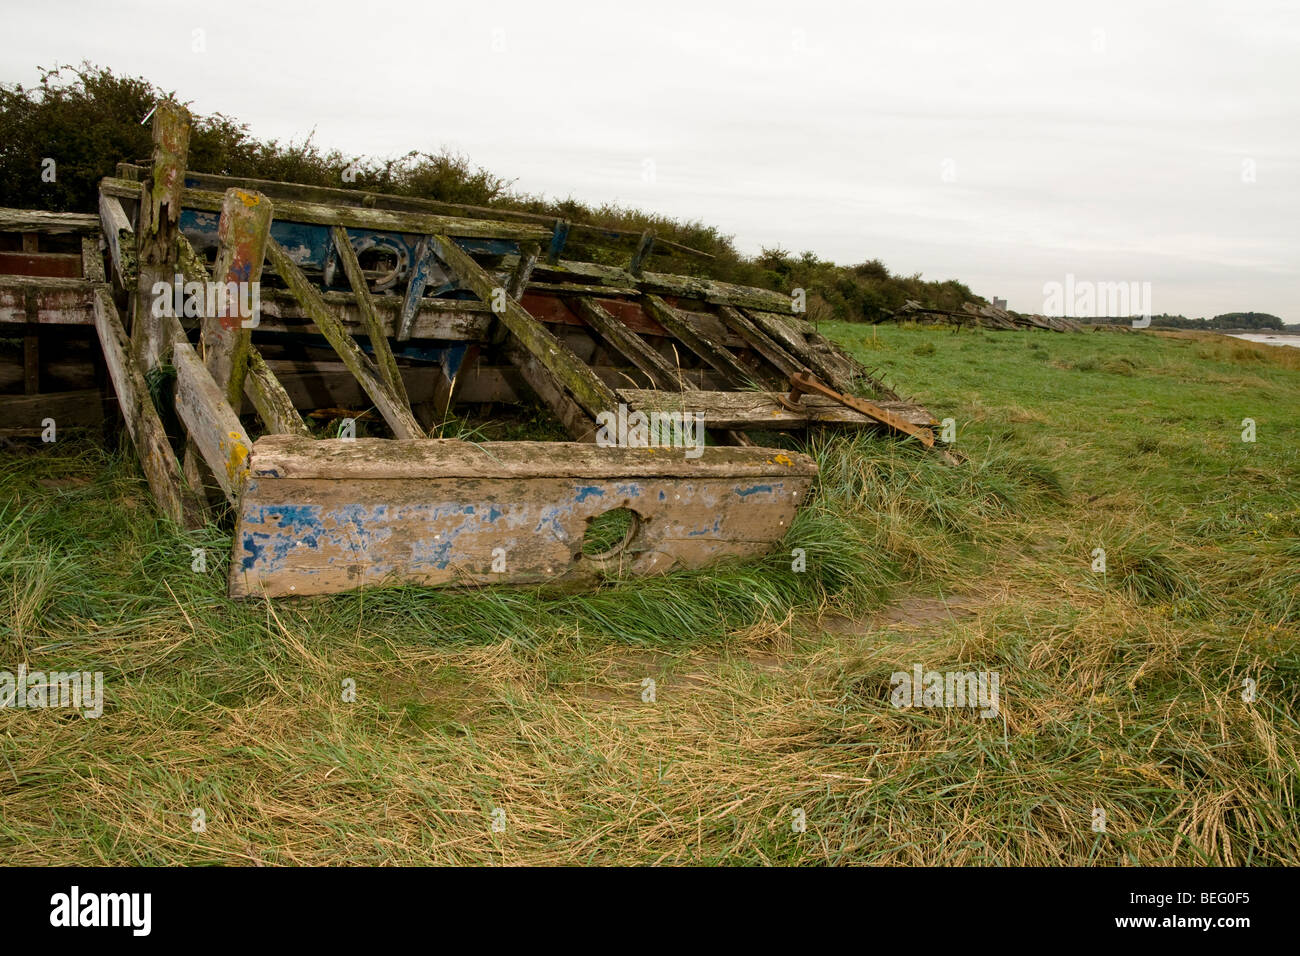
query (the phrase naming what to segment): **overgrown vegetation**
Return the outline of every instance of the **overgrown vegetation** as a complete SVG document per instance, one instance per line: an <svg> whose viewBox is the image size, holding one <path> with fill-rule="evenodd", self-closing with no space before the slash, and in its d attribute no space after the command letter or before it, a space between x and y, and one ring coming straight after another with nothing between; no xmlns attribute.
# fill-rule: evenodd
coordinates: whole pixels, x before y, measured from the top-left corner
<svg viewBox="0 0 1300 956"><path fill-rule="evenodd" d="M0 669L103 669L108 705L97 721L54 710L0 710L0 842L10 863L561 863L1300 864L1295 785L1300 767L1300 480L1300 351L1195 335L960 331L835 323L825 330L958 425L958 445L971 459L956 469L895 441L868 436L818 435L807 446L822 465L817 488L778 553L761 562L629 582L572 595L496 588L465 592L397 589L298 601L236 604L223 597L228 536L215 528L188 535L157 521L132 454L74 440L10 449L0 461ZM999 672L1000 718L983 720L974 710L893 709L889 675L913 667ZM207 572L192 572L192 547L207 549ZM792 571L791 549L806 550L807 572ZM1242 419L1257 422L1257 442L1242 442ZM1106 573L1090 571L1095 548L1106 550ZM192 809L205 809L206 833L192 831ZM1093 831L1094 807L1106 810L1106 832ZM805 811L807 832L793 830L793 809ZM494 809L505 811L505 832L492 832Z"/></svg>
<svg viewBox="0 0 1300 956"><path fill-rule="evenodd" d="M678 220L609 203L592 205L573 198L555 199L518 193L513 182L480 167L459 154L412 152L396 158L377 158L320 149L309 136L301 143L258 140L246 125L221 114L195 116L189 150L189 168L199 172L392 193L449 202L514 209L634 231L653 229L658 236L710 253L715 258L706 264L690 259L673 259L672 269L790 293L796 288L806 289L811 319L835 317L854 321L877 319L914 297L936 307L957 309L965 301L984 301L958 281L930 282L917 276L894 276L878 259L844 268L807 252L798 257L781 250L766 250L756 259L739 254L731 237L701 222ZM98 183L123 161L146 161L151 153L151 127L140 124L161 97L174 95L141 78L116 76L110 69L86 64L43 71L36 87L0 83L0 206L86 212L98 211ZM48 173L50 159L55 162L53 180ZM585 254L601 257L596 250L582 249Z"/></svg>

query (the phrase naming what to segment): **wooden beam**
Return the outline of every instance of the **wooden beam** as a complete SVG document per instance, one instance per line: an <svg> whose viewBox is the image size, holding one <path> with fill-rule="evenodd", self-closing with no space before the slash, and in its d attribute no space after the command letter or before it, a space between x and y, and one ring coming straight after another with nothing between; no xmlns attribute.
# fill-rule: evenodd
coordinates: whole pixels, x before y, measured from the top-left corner
<svg viewBox="0 0 1300 956"><path fill-rule="evenodd" d="M847 381L841 371L830 364L821 353L809 344L806 337L794 328L795 323L780 314L774 314L759 310L744 310L743 315L752 320L756 327L787 350L797 360L834 388L842 392L852 391L853 381Z"/></svg>
<svg viewBox="0 0 1300 956"><path fill-rule="evenodd" d="M96 388L31 395L0 395L0 435L5 431L41 434L43 419L52 418L59 430L75 427L91 427L100 425L104 421L106 404L112 400Z"/></svg>
<svg viewBox="0 0 1300 956"><path fill-rule="evenodd" d="M423 236L417 244L408 277L407 285L398 319L396 337L397 341L406 341L411 337L414 319L427 287L429 272L434 264L434 254L429 236Z"/></svg>
<svg viewBox="0 0 1300 956"><path fill-rule="evenodd" d="M410 404L398 367L357 257L344 227L334 226L332 232L335 247L346 276L355 296L363 327L373 349L376 364L383 379L398 399L404 404Z"/></svg>
<svg viewBox="0 0 1300 956"><path fill-rule="evenodd" d="M803 371L804 366L742 313L732 306L718 306L717 313L724 323L755 351L774 367L781 376L786 379Z"/></svg>
<svg viewBox="0 0 1300 956"><path fill-rule="evenodd" d="M310 431L297 411L291 398L254 346L248 351L248 370L244 383L244 391L258 415L270 433L310 436ZM182 234L178 238L180 268L187 282L207 283L210 279L205 267L186 237ZM192 439L187 439L187 462L192 458L191 451L197 454L197 447L191 448ZM184 330L179 330L175 336L175 340L185 339ZM239 414L242 410L242 400L239 405L232 405Z"/></svg>
<svg viewBox="0 0 1300 956"><path fill-rule="evenodd" d="M204 365L233 408L238 408L242 400L249 353L251 349L251 329L259 320L260 281L273 213L271 202L259 194L231 188L225 197L219 225L220 244L213 272L217 287L222 290L239 289L232 303L230 295L219 297L215 310L207 309L202 321L202 341ZM241 316L239 305L246 302L251 308L251 316Z"/></svg>
<svg viewBox="0 0 1300 956"><path fill-rule="evenodd" d="M139 264L132 330L133 355L145 373L153 369L171 352L165 325L154 312L155 288L162 284L169 286L174 281L176 240L182 205L182 196L191 122L188 110L169 99L159 103L153 117L153 160L151 174L142 185L135 186L140 202L137 240Z"/></svg>
<svg viewBox="0 0 1300 956"><path fill-rule="evenodd" d="M642 372L648 376L657 387L675 391L691 387L684 384L680 369L676 368L660 353L654 349L637 334L603 308L598 302L586 297L576 297L569 301L581 318L611 346Z"/></svg>
<svg viewBox="0 0 1300 956"><path fill-rule="evenodd" d="M592 419L601 412L614 409L617 403L614 393L577 356L516 302L507 296L499 295L505 300L498 317L519 343L555 381ZM481 300L491 303L495 294L505 292L473 259L445 236L435 235L430 237L438 255L464 286L474 292Z"/></svg>
<svg viewBox="0 0 1300 956"><path fill-rule="evenodd" d="M843 427L867 427L875 425L878 420L824 396L804 395L796 411L781 403L782 393L758 391L729 392L719 391L694 391L679 393L648 389L618 389L619 398L644 413L661 412L703 413L708 428L733 429L792 430L815 425L833 425ZM916 404L900 402L876 402L875 406L916 427L924 427L934 424L929 412Z"/></svg>
<svg viewBox="0 0 1300 956"><path fill-rule="evenodd" d="M151 398L142 372L132 358L130 344L106 284L95 289L94 304L95 323L104 357L125 421L128 433L135 445L144 472L155 500L164 516L187 528L201 527L207 521L206 503L185 484L177 461Z"/></svg>
<svg viewBox="0 0 1300 956"><path fill-rule="evenodd" d="M187 340L174 341L173 361L177 374L175 404L177 412L205 462L231 504L236 505L248 473L248 459L252 446L252 442L228 402L223 389L213 378Z"/></svg>
<svg viewBox="0 0 1300 956"><path fill-rule="evenodd" d="M759 376L742 366L731 353L700 330L684 322L674 309L656 295L648 294L642 297L643 304L651 316L688 348L720 373L735 387L746 387Z"/></svg>
<svg viewBox="0 0 1300 956"><path fill-rule="evenodd" d="M374 365L322 299L316 289L280 245L272 237L267 244L267 252L273 266L321 332L370 397L397 438L419 438L425 437L408 404L400 400L385 383Z"/></svg>
<svg viewBox="0 0 1300 956"><path fill-rule="evenodd" d="M519 300L528 284L540 256L540 243L526 243L521 248L519 258L512 273L507 289L507 293L511 299Z"/></svg>
<svg viewBox="0 0 1300 956"><path fill-rule="evenodd" d="M567 241L571 224L567 219L555 219L551 233L547 256L547 262L553 264L557 263Z"/></svg>
<svg viewBox="0 0 1300 956"><path fill-rule="evenodd" d="M61 213L22 209L0 208L0 232L35 232L53 235L88 233L98 228L98 220L94 215L74 213Z"/></svg>
<svg viewBox="0 0 1300 956"><path fill-rule="evenodd" d="M537 357L520 346L517 340L512 340L504 347L504 355L515 367L526 388L532 392L541 403L549 408L562 426L574 441L586 443L594 442L598 431L593 415L589 414L560 387L556 379L542 366ZM611 403L610 410L615 410Z"/></svg>
<svg viewBox="0 0 1300 956"><path fill-rule="evenodd" d="M541 254L540 243L530 243L520 249L520 255L505 285L506 294L513 300L519 301L528 285L533 271ZM494 325L491 341L494 345L501 345L509 335L509 328L498 320Z"/></svg>
<svg viewBox="0 0 1300 956"><path fill-rule="evenodd" d="M654 248L656 236L654 230L646 230L642 235L633 254L629 264L628 271L633 276L640 277L645 263Z"/></svg>
<svg viewBox="0 0 1300 956"><path fill-rule="evenodd" d="M100 227L108 248L113 274L122 289L133 289L138 273L138 262L134 230L120 200L116 197L99 194Z"/></svg>
<svg viewBox="0 0 1300 956"><path fill-rule="evenodd" d="M797 405L803 396L813 393L830 398L902 434L916 438L928 448L935 446L934 434L929 427L914 425L904 417L895 414L877 403L853 396L839 393L808 373L801 373L791 378L792 389L787 400Z"/></svg>
<svg viewBox="0 0 1300 956"><path fill-rule="evenodd" d="M277 215L280 220L378 231L424 235L436 232L461 238L543 239L550 235L550 230L534 224L474 219L358 207L351 207L287 200L276 200ZM188 188L183 190L181 198L186 209L219 213L222 203L222 193ZM101 189L120 198L133 198L138 187L129 181L107 178L101 181Z"/></svg>
<svg viewBox="0 0 1300 956"><path fill-rule="evenodd" d="M550 225L555 217L543 213L438 201L420 197L401 196L363 190L290 183L260 179L216 175L188 170L186 176L198 189L221 192L233 186L259 191L271 198L327 204L436 214L481 219L492 219ZM573 232L596 241L619 241L636 240L637 231L574 222L571 227ZM713 254L661 238L658 243L664 253L708 260L715 259ZM134 164L118 163L117 179L137 179L146 172L145 168Z"/></svg>
<svg viewBox="0 0 1300 956"><path fill-rule="evenodd" d="M248 375L245 380L245 392L269 432L275 434L287 434L309 437L312 433L298 413L290 396L257 350L253 348L249 353Z"/></svg>

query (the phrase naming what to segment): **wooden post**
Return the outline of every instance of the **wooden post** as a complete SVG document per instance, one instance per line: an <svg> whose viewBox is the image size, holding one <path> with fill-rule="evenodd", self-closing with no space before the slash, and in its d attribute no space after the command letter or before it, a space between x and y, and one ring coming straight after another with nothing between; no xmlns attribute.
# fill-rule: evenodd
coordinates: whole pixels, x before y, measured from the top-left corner
<svg viewBox="0 0 1300 956"><path fill-rule="evenodd" d="M628 270L633 276L640 277L645 263L652 251L655 241L655 232L651 230L646 230L641 237L631 259Z"/></svg>
<svg viewBox="0 0 1300 956"><path fill-rule="evenodd" d="M151 174L142 185L138 230L139 271L136 296L133 304L132 349L141 370L147 373L172 354L166 326L153 313L155 285L161 282L170 286L174 280L176 259L176 238L179 233L179 221L191 123L188 110L173 101L165 100L156 107L153 122L153 166Z"/></svg>
<svg viewBox="0 0 1300 956"><path fill-rule="evenodd" d="M232 188L225 195L219 225L219 247L214 268L214 279L223 295L217 296L216 309L210 301L202 322L202 341L205 366L233 409L241 407L251 339L251 329L260 315L259 297L260 280L272 216L272 203L259 193ZM240 315L240 303L251 307L251 316Z"/></svg>
<svg viewBox="0 0 1300 956"><path fill-rule="evenodd" d="M243 389L270 433L310 436L310 431L296 409L291 398L254 347L250 345L248 353L248 370ZM178 239L180 266L186 281L207 284L209 277L204 264L183 233ZM187 439L185 462L187 473L201 474L202 470L199 466L198 450L191 439ZM184 337L183 330L176 333L177 342Z"/></svg>

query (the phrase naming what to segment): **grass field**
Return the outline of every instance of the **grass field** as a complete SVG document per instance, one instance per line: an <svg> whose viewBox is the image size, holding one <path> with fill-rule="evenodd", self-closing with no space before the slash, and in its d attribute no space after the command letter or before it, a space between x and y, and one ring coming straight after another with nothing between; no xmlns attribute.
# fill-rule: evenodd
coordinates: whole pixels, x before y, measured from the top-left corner
<svg viewBox="0 0 1300 956"><path fill-rule="evenodd" d="M960 331L833 324L822 329L955 426L968 463L956 468L879 437L821 436L810 442L823 467L816 498L802 511L781 552L763 563L615 584L594 593L380 591L307 601L235 605L224 597L228 532L180 533L156 520L132 454L76 440L6 450L0 462L0 670L103 670L107 705L97 721L59 710L0 710L0 847L8 863L202 864L495 863L1300 864L1295 792L1300 749L1300 351L1201 335ZM987 720L971 709L894 709L889 675L919 664L930 670L995 671L1000 675L1000 716ZM791 571L792 549L806 550L807 572ZM206 572L192 571L193 547L206 548ZM1092 571L1096 548L1105 549L1106 572ZM1256 441L1242 441L1245 418L1255 420Z"/></svg>

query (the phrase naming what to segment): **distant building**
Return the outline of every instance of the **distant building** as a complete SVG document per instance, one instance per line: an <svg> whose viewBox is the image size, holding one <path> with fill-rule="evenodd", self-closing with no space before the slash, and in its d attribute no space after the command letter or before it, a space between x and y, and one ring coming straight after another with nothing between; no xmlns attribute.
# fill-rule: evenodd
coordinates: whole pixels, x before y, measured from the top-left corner
<svg viewBox="0 0 1300 956"><path fill-rule="evenodd" d="M1007 300L996 297L995 296L992 300L993 307L1000 310L1007 310Z"/></svg>

